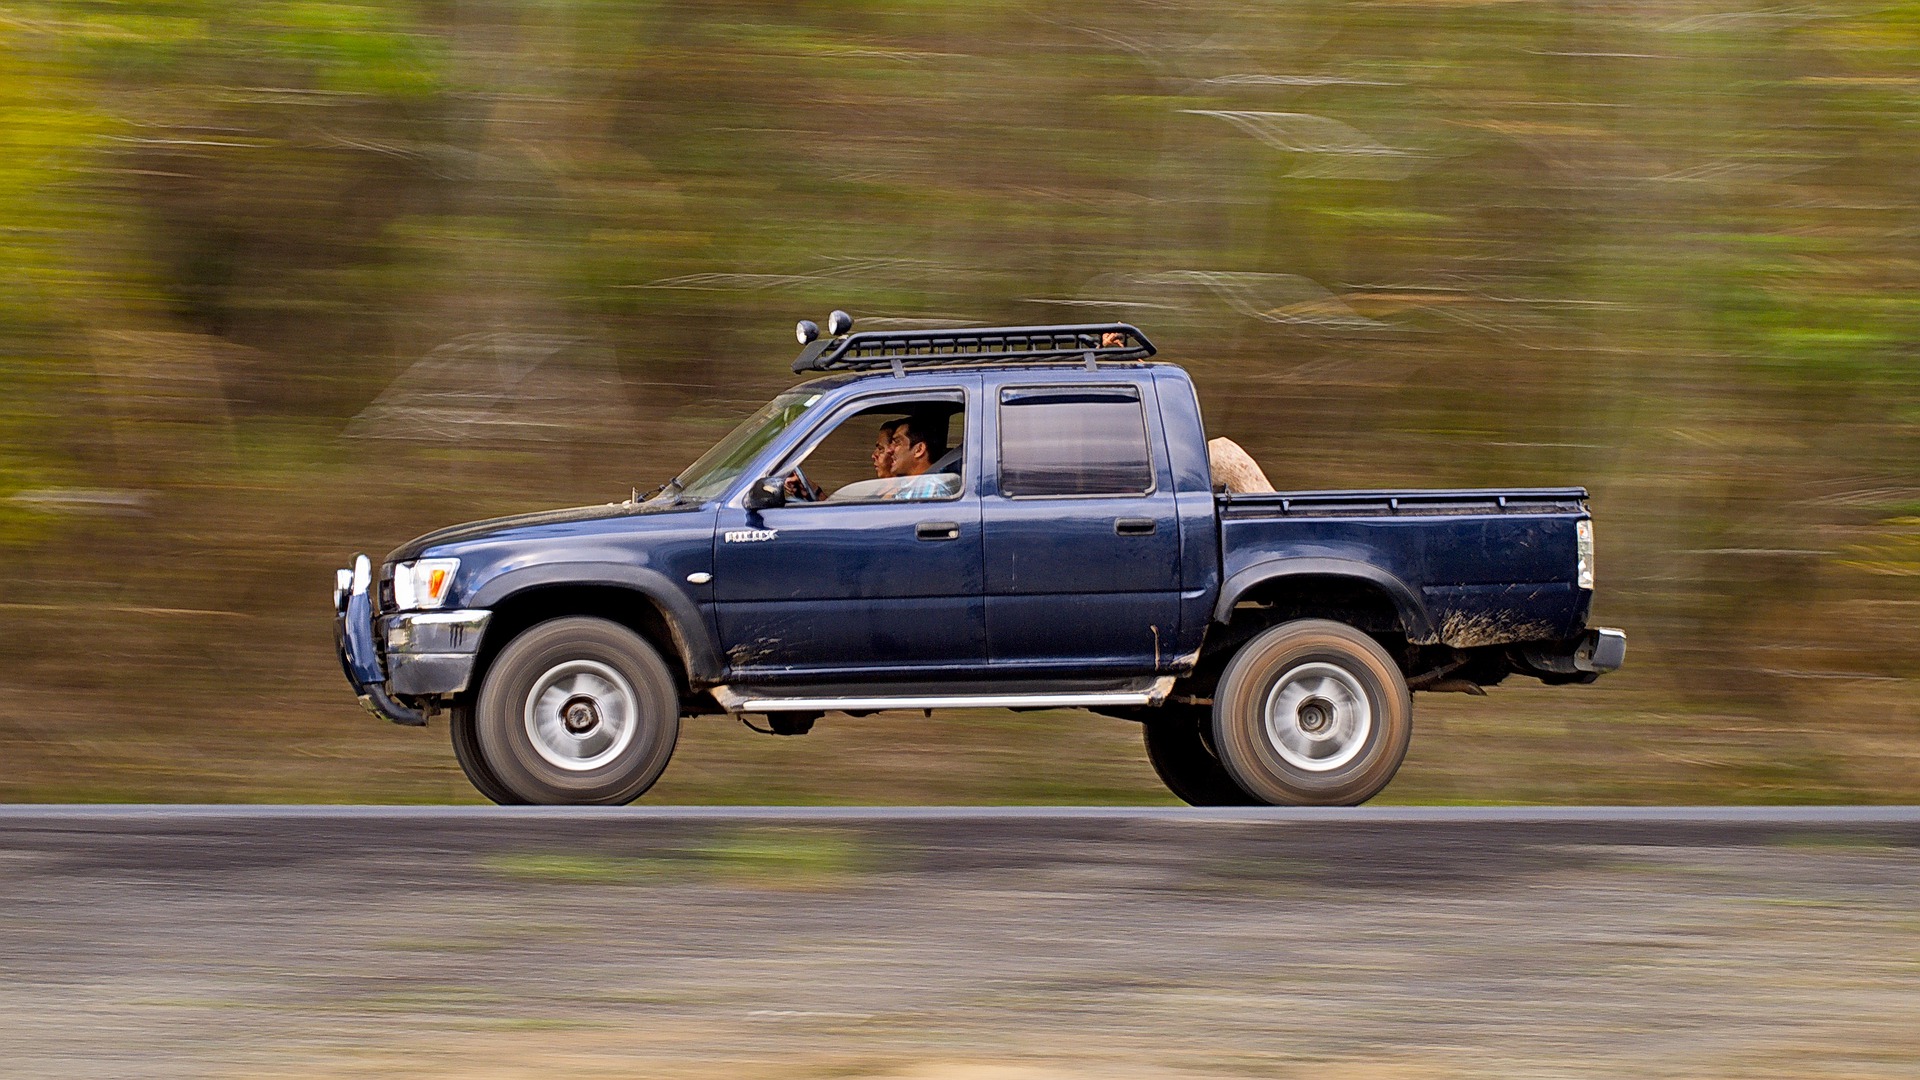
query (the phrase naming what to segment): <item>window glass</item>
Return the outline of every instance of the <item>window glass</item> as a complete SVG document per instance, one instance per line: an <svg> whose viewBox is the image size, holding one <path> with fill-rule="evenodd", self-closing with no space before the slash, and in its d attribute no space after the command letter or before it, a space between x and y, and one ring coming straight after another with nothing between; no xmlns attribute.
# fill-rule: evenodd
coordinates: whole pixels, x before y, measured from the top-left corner
<svg viewBox="0 0 1920 1080"><path fill-rule="evenodd" d="M1008 496L1053 496L1145 494L1154 486L1144 416L1137 389L1129 387L1022 387L1003 390L999 412L1000 446L1000 490Z"/></svg>
<svg viewBox="0 0 1920 1080"><path fill-rule="evenodd" d="M758 454L802 415L819 397L818 393L789 392L778 396L741 424L676 478L677 485L660 494L663 499L701 500L717 495L739 477Z"/></svg>
<svg viewBox="0 0 1920 1080"><path fill-rule="evenodd" d="M847 414L797 462L786 467L788 502L862 502L956 498L962 493L964 430L964 399L956 392L923 399L895 399Z"/></svg>

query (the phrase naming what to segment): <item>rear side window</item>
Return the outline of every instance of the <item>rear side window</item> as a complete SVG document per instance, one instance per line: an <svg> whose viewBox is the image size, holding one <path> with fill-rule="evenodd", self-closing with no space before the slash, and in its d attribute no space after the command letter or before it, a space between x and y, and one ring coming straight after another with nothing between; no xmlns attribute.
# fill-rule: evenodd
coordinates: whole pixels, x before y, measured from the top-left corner
<svg viewBox="0 0 1920 1080"><path fill-rule="evenodd" d="M1135 495L1148 493L1154 486L1140 393L1133 387L1068 387L1016 387L1003 389L999 405L1000 491L1009 496Z"/></svg>

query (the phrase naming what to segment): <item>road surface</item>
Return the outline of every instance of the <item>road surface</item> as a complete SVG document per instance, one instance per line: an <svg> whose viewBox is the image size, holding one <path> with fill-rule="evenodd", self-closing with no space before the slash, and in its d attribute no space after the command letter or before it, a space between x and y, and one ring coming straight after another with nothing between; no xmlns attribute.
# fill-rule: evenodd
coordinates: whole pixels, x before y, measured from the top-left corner
<svg viewBox="0 0 1920 1080"><path fill-rule="evenodd" d="M1601 810L1556 809L1160 810L631 808L618 811L467 808L0 807L0 1074L27 1077L908 1077L959 1080L1229 1076L1430 1080L1459 1077L1915 1077L1920 1062L1920 808Z"/></svg>

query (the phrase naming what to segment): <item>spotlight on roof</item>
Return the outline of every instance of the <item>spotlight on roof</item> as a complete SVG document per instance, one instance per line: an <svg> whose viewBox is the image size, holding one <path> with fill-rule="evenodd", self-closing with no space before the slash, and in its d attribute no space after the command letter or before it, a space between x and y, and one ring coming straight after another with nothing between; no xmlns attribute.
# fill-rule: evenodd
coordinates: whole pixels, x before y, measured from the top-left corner
<svg viewBox="0 0 1920 1080"><path fill-rule="evenodd" d="M812 321L803 319L796 324L796 336L800 344L804 346L816 340L819 336L819 327Z"/></svg>
<svg viewBox="0 0 1920 1080"><path fill-rule="evenodd" d="M854 320L846 311L836 309L829 314L827 321L827 332L829 336L836 337L848 333L853 328Z"/></svg>

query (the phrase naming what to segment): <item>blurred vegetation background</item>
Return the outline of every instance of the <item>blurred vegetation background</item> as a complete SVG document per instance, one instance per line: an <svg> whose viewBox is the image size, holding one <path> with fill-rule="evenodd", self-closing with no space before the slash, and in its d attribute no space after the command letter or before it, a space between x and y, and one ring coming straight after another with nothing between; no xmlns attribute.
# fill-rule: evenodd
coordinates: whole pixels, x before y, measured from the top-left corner
<svg viewBox="0 0 1920 1080"><path fill-rule="evenodd" d="M869 326L1133 319L1199 382L1210 430L1245 444L1282 488L1587 484L1599 524L1598 620L1630 630L1629 667L1591 688L1500 687L1487 700L1421 695L1413 753L1386 801L1749 802L1920 800L1920 4L1321 2L724 2L204 0L103 3L22 1L0 14L0 799L472 800L442 734L393 729L354 707L331 654L330 573L356 548L376 554L429 527L501 513L621 498L662 481L790 378L791 322L844 306ZM805 739L767 740L722 719L694 721L653 801L1165 801L1128 724L1089 716L988 714L830 722Z"/></svg>

